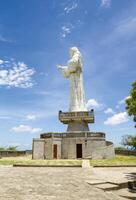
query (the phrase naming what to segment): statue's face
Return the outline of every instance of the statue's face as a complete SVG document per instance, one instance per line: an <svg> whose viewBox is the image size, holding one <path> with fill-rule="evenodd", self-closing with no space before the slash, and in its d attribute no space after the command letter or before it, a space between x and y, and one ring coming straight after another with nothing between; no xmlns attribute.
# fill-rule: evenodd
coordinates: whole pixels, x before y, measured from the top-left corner
<svg viewBox="0 0 136 200"><path fill-rule="evenodd" d="M70 57L74 57L73 56L75 53L76 52L79 50L75 47L71 47L73 48L70 48Z"/></svg>

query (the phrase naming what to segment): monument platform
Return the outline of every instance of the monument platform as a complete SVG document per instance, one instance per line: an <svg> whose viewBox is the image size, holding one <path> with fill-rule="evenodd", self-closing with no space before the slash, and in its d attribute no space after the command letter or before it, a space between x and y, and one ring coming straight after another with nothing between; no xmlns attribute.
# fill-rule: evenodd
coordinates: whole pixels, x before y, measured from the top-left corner
<svg viewBox="0 0 136 200"><path fill-rule="evenodd" d="M52 133L44 133L40 135L40 139L34 139L33 142L33 159L97 159L112 158L114 155L114 148L112 143L105 140L105 133L99 132L91 132L87 131L83 132L79 131L75 131L75 132Z"/></svg>
<svg viewBox="0 0 136 200"><path fill-rule="evenodd" d="M93 109L90 111L86 111L70 112L65 112L59 111L59 115L58 117L61 123L62 122L64 124L68 124L67 131L68 132L75 131L73 132L78 131L89 131L89 128L88 123L94 123L94 111Z"/></svg>
<svg viewBox="0 0 136 200"><path fill-rule="evenodd" d="M78 121L82 122L80 121L83 121L87 123L94 123L94 110L92 109L91 111L87 111L71 112L65 112L59 111L59 119L62 123L67 124L69 124L71 122Z"/></svg>
<svg viewBox="0 0 136 200"><path fill-rule="evenodd" d="M79 138L77 137L82 137L86 138L89 137L93 139L98 139L105 140L105 133L99 132L92 132L88 131L87 133L87 131L85 132L75 131L74 133L72 132L56 133L58 132L54 133L56 132L52 133L53 132L49 133L44 133L40 135L41 140L42 139L47 138L54 138L52 137L59 138L68 138L75 137Z"/></svg>

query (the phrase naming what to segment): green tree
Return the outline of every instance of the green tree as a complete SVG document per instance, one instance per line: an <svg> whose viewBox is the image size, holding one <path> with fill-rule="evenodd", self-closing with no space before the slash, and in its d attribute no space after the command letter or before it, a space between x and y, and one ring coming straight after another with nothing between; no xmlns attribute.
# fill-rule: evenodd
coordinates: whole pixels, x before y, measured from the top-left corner
<svg viewBox="0 0 136 200"><path fill-rule="evenodd" d="M124 135L122 138L122 143L121 141L122 145L123 145L128 148L131 148L132 150L136 150L136 135L132 136L134 135Z"/></svg>
<svg viewBox="0 0 136 200"><path fill-rule="evenodd" d="M126 150L126 148L121 146L117 147L115 147L115 150Z"/></svg>
<svg viewBox="0 0 136 200"><path fill-rule="evenodd" d="M6 149L12 151L17 151L18 146L10 146Z"/></svg>
<svg viewBox="0 0 136 200"><path fill-rule="evenodd" d="M134 81L132 85L132 89L130 91L130 97L126 99L126 109L129 115L134 117L133 118L134 122L136 122L136 81ZM135 127L136 129L136 124Z"/></svg>
<svg viewBox="0 0 136 200"><path fill-rule="evenodd" d="M2 151L7 150L3 147L0 147L0 151Z"/></svg>

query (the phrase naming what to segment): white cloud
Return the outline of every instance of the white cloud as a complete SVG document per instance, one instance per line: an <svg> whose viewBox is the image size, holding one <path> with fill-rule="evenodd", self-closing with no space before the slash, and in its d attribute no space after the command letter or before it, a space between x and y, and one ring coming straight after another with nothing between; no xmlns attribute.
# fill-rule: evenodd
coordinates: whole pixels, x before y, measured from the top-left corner
<svg viewBox="0 0 136 200"><path fill-rule="evenodd" d="M53 93L50 91L36 91L36 94L43 95L48 96L46 95L51 95Z"/></svg>
<svg viewBox="0 0 136 200"><path fill-rule="evenodd" d="M127 96L126 98L125 96L125 100L129 99L130 97L131 99L131 96Z"/></svg>
<svg viewBox="0 0 136 200"><path fill-rule="evenodd" d="M134 35L135 37L136 31L136 17L129 17L124 19L120 21L119 21L115 28L115 32L118 37L121 36L121 37L124 36L132 36Z"/></svg>
<svg viewBox="0 0 136 200"><path fill-rule="evenodd" d="M104 111L105 114L109 114L109 113L113 114L116 113L112 110L114 109L108 108Z"/></svg>
<svg viewBox="0 0 136 200"><path fill-rule="evenodd" d="M108 33L110 34L106 37L107 38L103 40L102 39L101 44L105 44L118 41L119 40L123 40L121 39L127 38L126 42L127 41L130 41L128 40L136 37L136 17L134 16L130 16L128 17L117 21L112 24L113 29L111 33Z"/></svg>
<svg viewBox="0 0 136 200"><path fill-rule="evenodd" d="M0 42L6 42L10 43L15 42L11 40L4 37L2 37L4 36L0 34Z"/></svg>
<svg viewBox="0 0 136 200"><path fill-rule="evenodd" d="M5 63L4 62L4 61L0 59L0 65Z"/></svg>
<svg viewBox="0 0 136 200"><path fill-rule="evenodd" d="M101 6L106 8L110 7L111 3L111 0L101 0Z"/></svg>
<svg viewBox="0 0 136 200"><path fill-rule="evenodd" d="M25 125L20 125L16 127L14 127L10 130L17 133L37 133L42 131L42 129L40 128L32 128L31 126Z"/></svg>
<svg viewBox="0 0 136 200"><path fill-rule="evenodd" d="M129 98L131 97L129 96L126 97L118 102L118 104L125 104L125 101Z"/></svg>
<svg viewBox="0 0 136 200"><path fill-rule="evenodd" d="M61 36L64 38L69 34L71 33L71 27L69 26L62 26L61 28L62 32Z"/></svg>
<svg viewBox="0 0 136 200"><path fill-rule="evenodd" d="M35 120L36 118L36 116L34 115L27 115L26 118L26 120Z"/></svg>
<svg viewBox="0 0 136 200"><path fill-rule="evenodd" d="M32 87L34 83L33 84L32 78L31 78L34 73L35 73L34 69L28 67L25 63L21 62L15 63L16 62L11 62L7 65L11 68L9 69L1 69L0 72L0 86L14 87L23 88L27 88Z"/></svg>
<svg viewBox="0 0 136 200"><path fill-rule="evenodd" d="M72 6L68 7L65 7L64 10L68 15L72 10L75 10L78 6L78 4L74 2L73 2Z"/></svg>
<svg viewBox="0 0 136 200"><path fill-rule="evenodd" d="M40 72L42 73L39 73L39 75L47 77L49 74L44 72Z"/></svg>
<svg viewBox="0 0 136 200"><path fill-rule="evenodd" d="M128 116L126 112L122 112L118 113L114 115L113 116L108 118L104 123L106 125L115 125L127 122L128 120Z"/></svg>
<svg viewBox="0 0 136 200"><path fill-rule="evenodd" d="M86 105L87 107L87 109L98 108L99 108L103 105L99 103L94 99L89 99Z"/></svg>
<svg viewBox="0 0 136 200"><path fill-rule="evenodd" d="M12 118L9 116L4 115L0 115L0 119L3 120L8 120Z"/></svg>
<svg viewBox="0 0 136 200"><path fill-rule="evenodd" d="M124 104L125 103L125 99L123 99L119 101L118 104Z"/></svg>

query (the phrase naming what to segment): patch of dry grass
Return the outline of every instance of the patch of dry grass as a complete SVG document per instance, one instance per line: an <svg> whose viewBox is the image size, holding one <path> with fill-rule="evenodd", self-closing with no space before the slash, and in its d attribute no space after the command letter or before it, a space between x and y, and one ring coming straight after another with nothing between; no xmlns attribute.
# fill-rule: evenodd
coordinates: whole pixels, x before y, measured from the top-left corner
<svg viewBox="0 0 136 200"><path fill-rule="evenodd" d="M106 166L110 166L117 165L115 166L122 165L136 165L136 156L120 156L116 155L115 158L111 159L94 160L90 160L90 165L94 166L95 165L99 166L102 165Z"/></svg>
<svg viewBox="0 0 136 200"><path fill-rule="evenodd" d="M31 165L46 165L51 166L49 165L54 165L58 166L57 165L67 166L80 165L81 167L82 163L82 160L69 160L67 159L63 160L65 159L55 160L32 160L31 156L26 156L22 157L9 157L1 158L0 161L0 165L11 165L16 164Z"/></svg>

